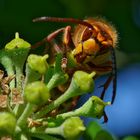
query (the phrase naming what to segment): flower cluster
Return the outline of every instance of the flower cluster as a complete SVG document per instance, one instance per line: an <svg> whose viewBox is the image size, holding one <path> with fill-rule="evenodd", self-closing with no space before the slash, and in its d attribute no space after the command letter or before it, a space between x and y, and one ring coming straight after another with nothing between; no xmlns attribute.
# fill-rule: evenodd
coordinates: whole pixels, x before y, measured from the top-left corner
<svg viewBox="0 0 140 140"><path fill-rule="evenodd" d="M110 104L109 102L105 103L100 98L95 96L91 96L80 108L74 110L74 106L77 102L77 99L81 96L88 93L92 93L94 90L94 82L93 77L97 74L94 72L88 73L83 70L76 70L71 74L67 73L62 67L61 60L63 59L63 55L61 52L56 54L53 63L50 63L49 58L49 53L43 56L35 54L30 54L31 44L18 37L20 36L16 32L15 38L5 46L5 48L0 51L0 62L4 68L3 72L1 69L0 86L0 101L1 99L0 108L1 109L0 116L0 137L9 137L16 140L23 139L27 140L35 137L43 140L55 138L54 139L58 140L62 138L70 140L78 139L85 130L86 129L82 120L80 117L82 116L86 117L101 118L104 114L104 110L105 106ZM70 58L67 60L69 65L73 65L74 62Z"/></svg>

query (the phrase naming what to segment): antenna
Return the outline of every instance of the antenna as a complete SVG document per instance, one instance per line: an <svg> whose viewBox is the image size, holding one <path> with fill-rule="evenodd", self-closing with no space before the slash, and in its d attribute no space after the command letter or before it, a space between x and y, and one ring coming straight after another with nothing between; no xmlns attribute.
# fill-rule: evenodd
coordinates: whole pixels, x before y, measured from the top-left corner
<svg viewBox="0 0 140 140"><path fill-rule="evenodd" d="M34 19L33 18L33 22L68 22L66 23L70 22L68 23L74 23L83 25L88 27L92 29L93 29L93 26L89 23L85 21L78 19L70 18L66 18L52 17L39 17Z"/></svg>

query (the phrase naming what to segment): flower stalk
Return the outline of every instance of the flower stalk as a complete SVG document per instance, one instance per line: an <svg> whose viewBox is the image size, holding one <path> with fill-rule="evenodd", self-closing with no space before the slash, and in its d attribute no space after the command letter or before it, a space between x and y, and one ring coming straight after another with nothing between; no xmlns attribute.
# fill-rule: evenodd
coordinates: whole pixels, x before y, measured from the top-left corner
<svg viewBox="0 0 140 140"><path fill-rule="evenodd" d="M46 134L55 135L59 135L63 137L68 140L75 140L79 138L83 132L84 130L85 132L85 127L82 120L78 117L72 117L70 118L65 120L60 126L51 128L46 128L43 133ZM40 133L41 135L41 131L38 130L33 128L32 130L31 128L31 133Z"/></svg>
<svg viewBox="0 0 140 140"><path fill-rule="evenodd" d="M32 114L33 110L33 108L36 106L34 104L28 103L25 108L23 113L22 114L19 118L17 122L17 125L22 128L23 126L24 128L27 122L27 118Z"/></svg>
<svg viewBox="0 0 140 140"><path fill-rule="evenodd" d="M108 102L106 103L102 101L99 97L95 96L91 96L93 97L90 97L88 101L79 108L75 110L65 113L57 115L57 118L60 118L65 119L71 117L78 116L91 117L100 119L103 115L104 113L104 109L106 105L110 105L112 103Z"/></svg>

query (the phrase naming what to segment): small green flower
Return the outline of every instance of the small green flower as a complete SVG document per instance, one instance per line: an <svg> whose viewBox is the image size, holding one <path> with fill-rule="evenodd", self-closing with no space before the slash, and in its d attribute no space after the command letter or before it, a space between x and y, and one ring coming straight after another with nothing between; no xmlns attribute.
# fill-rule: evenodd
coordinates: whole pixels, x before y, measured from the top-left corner
<svg viewBox="0 0 140 140"><path fill-rule="evenodd" d="M47 72L48 65L46 61L46 60L48 57L48 55L47 54L43 56L35 55L36 54L32 54L30 55L29 55L27 60L29 67L35 71L39 72L41 74L45 74L46 70Z"/></svg>
<svg viewBox="0 0 140 140"><path fill-rule="evenodd" d="M16 125L16 119L13 114L6 112L1 112L0 115L0 136L4 136L11 135L14 133Z"/></svg>
<svg viewBox="0 0 140 140"><path fill-rule="evenodd" d="M63 131L63 136L67 139L71 140L75 140L79 138L79 136L83 133L81 132L85 131L86 128L85 127L82 120L78 117L72 117L70 118L69 118L66 120L65 121L62 125Z"/></svg>
<svg viewBox="0 0 140 140"><path fill-rule="evenodd" d="M83 109L83 113L81 115L89 117L94 117L100 119L103 115L104 110L105 106L112 104L109 102L105 102L98 97L96 96L92 96L83 106L81 109L81 112Z"/></svg>
<svg viewBox="0 0 140 140"><path fill-rule="evenodd" d="M16 88L19 88L20 91L22 89L23 75L23 70L24 64L27 58L29 51L31 47L31 44L24 40L20 38L19 39L19 35L17 32L15 35L15 39L14 39L5 45L5 50L4 48L5 57L4 55L1 59L1 61L5 68L8 74L9 75L14 73L16 76L15 81L16 79ZM11 87L15 87L14 80ZM5 63L5 61L7 61L10 63Z"/></svg>
<svg viewBox="0 0 140 140"><path fill-rule="evenodd" d="M73 76L73 80L76 86L79 87L79 91L86 92L92 92L94 88L94 86L93 75L94 77L96 73L94 72L93 72L90 74L87 73L83 71L76 71Z"/></svg>
<svg viewBox="0 0 140 140"><path fill-rule="evenodd" d="M47 127L44 131L45 134L58 135L62 136L63 137L67 140L78 140L81 135L85 130L86 129L84 125L82 120L78 117L73 117L66 119L60 126L54 127L50 127L52 128ZM42 132L38 129L39 130L35 129L30 130L34 133L37 132L41 133Z"/></svg>
<svg viewBox="0 0 140 140"><path fill-rule="evenodd" d="M106 102L103 102L100 98L96 96L91 96L93 97L90 97L88 101L85 102L85 104L83 104L80 108L76 109L76 110L61 114L57 115L57 118L61 118L64 119L74 116L78 116L91 117L100 119L103 115L105 106L108 105L110 105L110 102L104 103Z"/></svg>
<svg viewBox="0 0 140 140"><path fill-rule="evenodd" d="M40 81L37 81L27 84L26 88L25 86L25 90L24 94L25 100L33 104L39 104L47 102L50 97L50 93L49 93L48 89L44 83Z"/></svg>
<svg viewBox="0 0 140 140"><path fill-rule="evenodd" d="M30 48L31 45L27 42L20 38L19 37L19 33L16 33L15 35L15 39L14 39L8 43L6 44L5 49L10 50L12 50L16 48L25 48L23 49L28 48Z"/></svg>

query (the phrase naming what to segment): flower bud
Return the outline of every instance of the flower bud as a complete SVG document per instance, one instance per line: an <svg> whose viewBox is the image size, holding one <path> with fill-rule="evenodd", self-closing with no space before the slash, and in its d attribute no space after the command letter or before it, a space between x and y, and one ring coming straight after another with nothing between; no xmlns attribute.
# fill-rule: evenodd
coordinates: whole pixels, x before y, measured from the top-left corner
<svg viewBox="0 0 140 140"><path fill-rule="evenodd" d="M86 73L88 72L80 71L76 71L73 76L73 82L75 83L75 87L76 86L80 89L78 90L85 93L90 92L92 92L94 88L94 85L93 76L97 73L93 72L90 74Z"/></svg>
<svg viewBox="0 0 140 140"><path fill-rule="evenodd" d="M62 126L63 130L63 136L67 139L71 140L79 138L79 136L82 134L83 130L84 132L86 128L85 127L82 120L78 117L72 117L67 119L66 119L64 123L62 124L63 128Z"/></svg>
<svg viewBox="0 0 140 140"><path fill-rule="evenodd" d="M6 112L1 112L0 115L0 136L12 135L14 133L16 125L16 118L14 117L15 116L10 113Z"/></svg>
<svg viewBox="0 0 140 140"><path fill-rule="evenodd" d="M20 38L19 39L19 35L17 32L15 35L15 39L14 39L8 43L6 44L5 49L10 50L17 48L24 48L22 49L30 48L31 45L27 42Z"/></svg>
<svg viewBox="0 0 140 140"><path fill-rule="evenodd" d="M46 60L48 57L48 55L41 56L33 54L31 54L30 56L29 54L27 61L30 68L40 73L41 74L45 74L46 71L48 67L48 65L46 61Z"/></svg>
<svg viewBox="0 0 140 140"><path fill-rule="evenodd" d="M28 84L27 85L25 88L25 92L24 94L25 100L33 104L39 104L47 102L50 97L50 94L48 89L44 83L40 81L36 81Z"/></svg>
<svg viewBox="0 0 140 140"><path fill-rule="evenodd" d="M98 97L96 96L92 96L81 108L81 110L83 113L82 112L83 116L92 117L94 117L100 119L103 115L104 109L106 105L110 105L110 102L106 102L106 103Z"/></svg>

